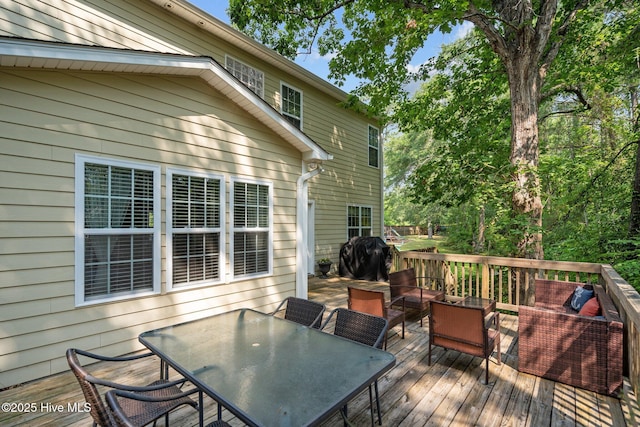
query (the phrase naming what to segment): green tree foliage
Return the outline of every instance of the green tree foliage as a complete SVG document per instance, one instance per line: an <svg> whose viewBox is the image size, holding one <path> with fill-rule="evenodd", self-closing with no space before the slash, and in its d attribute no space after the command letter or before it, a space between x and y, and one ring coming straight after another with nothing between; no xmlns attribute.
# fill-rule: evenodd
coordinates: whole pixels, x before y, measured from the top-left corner
<svg viewBox="0 0 640 427"><path fill-rule="evenodd" d="M612 263L629 275L629 280L640 272L639 243L634 237L626 238L635 169L634 165L638 134L636 126L637 114L630 109L629 88L637 89L637 72L628 62L633 50L617 49L637 28L637 11L633 5L623 13L604 13L588 10L590 25L577 26L568 36L571 41L559 54L554 67L550 68L542 93L540 115L540 188L544 210L546 258L553 259ZM438 58L429 64L431 77L410 103L401 125L413 133L428 132L436 139L421 156L430 160L414 168L408 179L413 198L424 203L438 203L449 207L445 215L450 223L450 234L464 251L473 252L480 208L485 209L487 252L502 255L512 255L517 238L512 234L514 222L521 221L503 202L508 198L510 181L504 160L508 153L509 120L506 82L483 39L473 34L447 47ZM424 118L417 119L416 111L423 111Z"/></svg>
<svg viewBox="0 0 640 427"><path fill-rule="evenodd" d="M640 178L640 171L637 166L639 130L635 123L639 114L632 109L630 93L636 95L640 81L632 40L639 40L640 28L640 11L634 2L623 2L615 9L602 10L607 4L600 4L584 11L588 18L572 29L570 49L563 50L549 76L544 93L541 116L541 175L545 205L546 256L551 259L612 263L630 283L635 283L640 290L640 241L630 232L630 219L633 215L633 183Z"/></svg>
<svg viewBox="0 0 640 427"><path fill-rule="evenodd" d="M407 179L412 201L421 204L448 208L443 220L448 226L449 237L455 242L460 250L473 252L481 248L505 255L514 255L519 235L513 232L515 221L508 202L512 189L509 161L509 135L511 122L509 112L508 85L497 60L484 39L473 33L443 49L441 55L428 63L430 78L412 100L404 104L404 114L398 118L402 128L409 131L408 136L425 132L433 135L434 141L419 156L426 161L416 162ZM478 241L481 227L488 242L488 247ZM481 222L481 212L485 213L486 223Z"/></svg>
<svg viewBox="0 0 640 427"><path fill-rule="evenodd" d="M431 131L437 143L433 144L434 152L418 165L409 179L416 191L415 196L418 201L427 202L437 201L446 206L465 203L473 199L484 200L484 194L496 191L496 184L501 188L509 179L509 135L510 123L506 81L495 58L490 55L487 44L481 39L471 35L444 49L438 60L432 62L431 72L435 73L411 101L406 102L402 114L397 115L401 128L413 131ZM483 61L482 52L489 55L490 61Z"/></svg>
<svg viewBox="0 0 640 427"><path fill-rule="evenodd" d="M321 55L331 54L331 77L339 83L350 74L366 82L354 93L367 100L369 112L389 115L389 119L399 123L406 136L396 143L406 153L411 151L410 163L386 154L394 169L389 175L390 201L412 200L417 208L447 208L446 221L459 224L461 246L474 249L480 211L485 213L487 250L506 255L542 257L541 237L544 232L548 247L547 258L627 262L638 256L638 242L624 232L634 194L629 183L640 180L640 167L633 167L638 138L638 114L630 109L629 92L637 94L640 23L637 2L629 0L568 0L535 0L415 2L348 0L230 0L230 16L237 27L290 58L315 46ZM466 19L477 28L471 36L446 48L440 58L425 62L417 73L410 73L407 66L418 49L435 29L446 32ZM428 82L415 98L409 99L403 88L413 80ZM390 211L390 217L403 222L412 216ZM550 226L542 227L542 214Z"/></svg>
<svg viewBox="0 0 640 427"><path fill-rule="evenodd" d="M536 258L542 257L542 245L540 232L542 209L537 171L539 156L537 118L541 87L548 69L553 62L580 10L589 4L589 0L571 0L561 2L557 0L508 0L497 2L458 0L446 2L350 0L230 0L231 20L243 31L290 57L301 51L308 51L316 44L321 55L331 53L336 55L330 62L331 76L339 82L351 73L367 82L357 93L366 96L372 112L382 112L393 102L398 102L396 112L402 112L406 94L402 89L410 78L426 78L423 71L412 77L407 68L415 53L435 30L447 32L454 26L466 20L474 24L484 36L507 78L510 93L511 141L509 160L512 187L511 204L514 214L525 220L512 223L519 224L518 256Z"/></svg>
<svg viewBox="0 0 640 427"><path fill-rule="evenodd" d="M385 224L390 225L416 225L427 228L430 223L433 227L443 225L445 221L443 204L429 202L416 196L409 184L409 180L418 168L427 163L433 162L436 153L431 132L401 133L397 132L386 139L385 150L384 178L385 196Z"/></svg>

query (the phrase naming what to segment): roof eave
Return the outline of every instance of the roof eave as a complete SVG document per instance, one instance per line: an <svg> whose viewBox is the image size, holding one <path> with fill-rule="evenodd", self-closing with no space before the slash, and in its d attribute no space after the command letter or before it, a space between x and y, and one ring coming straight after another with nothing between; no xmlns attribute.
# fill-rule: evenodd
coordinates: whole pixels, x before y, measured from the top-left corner
<svg viewBox="0 0 640 427"><path fill-rule="evenodd" d="M339 101L343 102L347 100L348 94L339 88L307 70L289 59L270 49L192 4L184 0L149 0L159 6L226 41L238 47L248 53L270 64L311 85L317 89Z"/></svg>
<svg viewBox="0 0 640 427"><path fill-rule="evenodd" d="M48 42L1 37L0 42L0 67L48 69L52 70L155 74L200 77L209 85L222 93L301 152L303 160L310 162L320 162L333 159L332 155L327 152L318 144L290 123L270 105L234 77L212 58L203 56L190 56L150 52L126 50L52 42Z"/></svg>

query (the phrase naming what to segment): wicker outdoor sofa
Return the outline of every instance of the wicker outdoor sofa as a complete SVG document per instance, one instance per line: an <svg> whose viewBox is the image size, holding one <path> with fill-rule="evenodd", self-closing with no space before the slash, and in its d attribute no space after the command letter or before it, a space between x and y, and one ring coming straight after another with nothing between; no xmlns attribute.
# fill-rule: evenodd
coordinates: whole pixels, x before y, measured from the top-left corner
<svg viewBox="0 0 640 427"><path fill-rule="evenodd" d="M518 367L519 371L531 374L603 394L616 396L622 385L623 357L623 324L613 302L601 286L594 285L593 289L601 311L595 316L579 315L570 305L573 294L577 286L585 287L582 283L547 280L535 280L535 307L521 306L519 310L519 363Z"/></svg>

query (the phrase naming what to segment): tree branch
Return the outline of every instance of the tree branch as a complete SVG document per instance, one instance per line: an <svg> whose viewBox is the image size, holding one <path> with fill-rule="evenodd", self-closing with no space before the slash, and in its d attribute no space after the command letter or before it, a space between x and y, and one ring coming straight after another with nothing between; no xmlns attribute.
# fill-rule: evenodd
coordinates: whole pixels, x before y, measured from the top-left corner
<svg viewBox="0 0 640 427"><path fill-rule="evenodd" d="M463 14L462 18L476 25L485 35L495 53L500 57L504 64L508 64L509 57L508 48L502 35L491 22L496 21L501 22L508 26L515 28L512 24L496 17L490 17L484 14L476 7L474 3L470 1L468 7L467 11Z"/></svg>
<svg viewBox="0 0 640 427"><path fill-rule="evenodd" d="M348 5L356 2L356 0L345 0L336 3L331 7L322 13L315 15L308 15L307 12L301 9L295 10L283 10L284 13L289 13L300 17L309 21L322 21L330 15L336 11Z"/></svg>
<svg viewBox="0 0 640 427"><path fill-rule="evenodd" d="M584 207L588 201L585 197L586 194L600 177L612 166L620 155L628 148L633 145L640 144L640 139L633 141L629 142L623 146L609 162L606 166L593 177L589 183L579 194L576 199L577 201L583 200L585 201L579 205ZM566 222L574 209L570 209L564 216L562 221ZM571 206L579 206L575 204L571 204Z"/></svg>
<svg viewBox="0 0 640 427"><path fill-rule="evenodd" d="M548 118L554 115L568 114L572 113L581 112L587 111L592 109L592 106L586 98L580 88L571 86L569 87L560 86L556 86L553 90L545 93L543 97L550 97L557 94L563 93L569 93L576 96L577 100L582 106L582 108L576 108L569 110L561 111L557 111L549 113L539 119L539 122L542 122Z"/></svg>
<svg viewBox="0 0 640 427"><path fill-rule="evenodd" d="M539 122L542 122L549 118L549 117L557 115L572 114L574 113L586 111L587 110L583 108L581 109L576 108L576 109L567 110L550 112L539 119Z"/></svg>
<svg viewBox="0 0 640 427"><path fill-rule="evenodd" d="M541 95L541 99L544 99L552 97L561 93L569 93L575 95L580 103L587 109L591 109L591 105L584 95L580 87L576 86L572 86L556 85Z"/></svg>
<svg viewBox="0 0 640 427"><path fill-rule="evenodd" d="M584 9L590 0L580 0L574 7L565 17L564 21L561 23L556 32L557 37L556 37L554 42L552 42L546 54L542 55L542 51L546 44L547 40L543 43L539 43L540 55L541 59L540 66L540 76L544 77L551 64L555 59L560 49L563 44L570 25L574 21L578 11ZM543 21L539 21L536 27L536 33L539 34L538 27L540 25L552 25L552 22L555 17L556 12L554 9L553 16L547 16L547 19L551 19L551 22ZM548 8L553 7L548 3L557 3L554 1L545 1L542 10L548 12ZM548 33L550 36L551 32Z"/></svg>
<svg viewBox="0 0 640 427"><path fill-rule="evenodd" d="M574 94L578 99L579 102L583 105L586 110L588 110L592 108L591 104L585 98L583 93L579 87L570 87L566 89L566 92Z"/></svg>

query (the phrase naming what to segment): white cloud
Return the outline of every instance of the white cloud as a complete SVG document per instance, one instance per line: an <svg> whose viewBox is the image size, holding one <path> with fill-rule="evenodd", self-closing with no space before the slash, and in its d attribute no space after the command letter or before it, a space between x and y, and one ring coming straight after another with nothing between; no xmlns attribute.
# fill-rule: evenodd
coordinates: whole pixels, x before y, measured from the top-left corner
<svg viewBox="0 0 640 427"><path fill-rule="evenodd" d="M470 33L474 27L474 24L468 21L464 21L462 25L459 26L455 32L454 37L455 40L461 39Z"/></svg>
<svg viewBox="0 0 640 427"><path fill-rule="evenodd" d="M411 73L417 73L423 64L419 64L415 65L411 64L408 64L407 67L408 72Z"/></svg>

